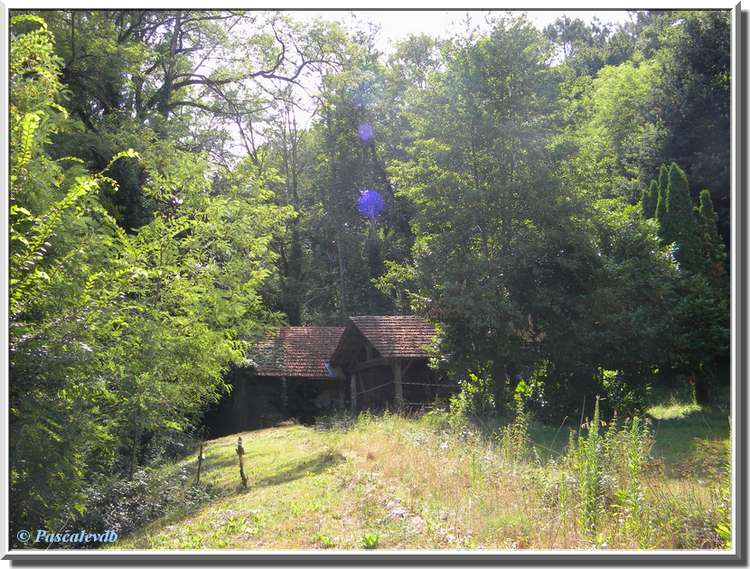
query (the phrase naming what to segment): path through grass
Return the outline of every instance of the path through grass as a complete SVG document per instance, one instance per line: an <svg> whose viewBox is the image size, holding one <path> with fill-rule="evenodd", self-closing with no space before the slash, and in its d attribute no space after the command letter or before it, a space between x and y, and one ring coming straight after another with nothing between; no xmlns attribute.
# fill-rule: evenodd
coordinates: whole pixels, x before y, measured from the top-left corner
<svg viewBox="0 0 750 569"><path fill-rule="evenodd" d="M656 442L643 482L643 501L649 509L648 533L636 538L624 530L615 490L602 497L599 535L586 535L576 523L575 484L561 459L569 431L532 425L530 433L538 449L524 460L503 460L495 439L487 439L469 425L455 426L443 415L412 418L362 416L357 422L316 428L293 425L242 433L250 487L241 489L235 447L237 435L209 441L201 480L213 498L197 507L173 511L118 542L117 547L131 549L362 549L483 548L502 549L533 548L654 547L701 548L722 546L715 534L728 440L727 418L709 410L664 407L652 409ZM190 457L172 469L194 472L196 458ZM175 482L177 492L186 490L193 482L191 474L186 481Z"/></svg>

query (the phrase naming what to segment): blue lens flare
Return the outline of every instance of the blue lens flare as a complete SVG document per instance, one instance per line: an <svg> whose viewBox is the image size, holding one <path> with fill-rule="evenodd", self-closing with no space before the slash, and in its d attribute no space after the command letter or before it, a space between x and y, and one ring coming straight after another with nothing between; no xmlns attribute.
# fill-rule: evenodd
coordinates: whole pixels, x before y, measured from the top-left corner
<svg viewBox="0 0 750 569"><path fill-rule="evenodd" d="M357 207L361 215L370 219L373 219L383 212L385 205L383 198L378 191L368 189L360 193Z"/></svg>
<svg viewBox="0 0 750 569"><path fill-rule="evenodd" d="M360 139L365 142L370 141L374 136L374 131L372 125L368 123L362 123L358 128L358 134Z"/></svg>

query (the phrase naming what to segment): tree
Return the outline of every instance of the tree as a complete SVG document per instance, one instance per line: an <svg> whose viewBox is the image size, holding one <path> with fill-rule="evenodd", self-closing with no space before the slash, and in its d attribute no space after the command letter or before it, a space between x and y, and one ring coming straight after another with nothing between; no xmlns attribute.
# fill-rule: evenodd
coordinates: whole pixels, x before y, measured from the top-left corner
<svg viewBox="0 0 750 569"><path fill-rule="evenodd" d="M659 197L659 187L656 180L652 180L648 187L644 189L641 199L642 212L645 219L649 219L654 217L655 215Z"/></svg>
<svg viewBox="0 0 750 569"><path fill-rule="evenodd" d="M729 11L672 11L655 15L652 24L657 41L653 57L658 60L663 71L656 79L654 108L661 124L670 125L666 135L661 141L658 160L663 163L676 162L682 166L696 191L690 196L697 202L697 188L711 188L712 197L719 216L719 228L725 244L729 244L730 134L730 65L731 25Z"/></svg>
<svg viewBox="0 0 750 569"><path fill-rule="evenodd" d="M716 288L726 288L726 248L718 232L718 217L714 210L710 191L704 188L699 195L698 217L703 247L703 257L705 265L704 271Z"/></svg>
<svg viewBox="0 0 750 569"><path fill-rule="evenodd" d="M660 168L659 166L658 183L659 191L660 195L665 194L667 188L669 175L669 167L665 164L661 164Z"/></svg>
<svg viewBox="0 0 750 569"><path fill-rule="evenodd" d="M702 249L699 231L693 209L693 204L688 185L687 177L682 169L676 164L672 163L669 168L669 173L667 186L663 196L663 216L659 219L662 239L666 243L673 243L677 246L676 257L687 271L694 272L699 272L702 264Z"/></svg>
<svg viewBox="0 0 750 569"><path fill-rule="evenodd" d="M70 86L72 96L63 102L72 117L81 121L80 127L59 135L52 150L62 156L77 152L91 169L101 170L123 144L145 156L151 153L166 166L170 157L162 153L158 143L166 140L179 141L175 148L188 152L205 152L213 163L229 168L236 162L240 148L259 161L257 140L264 113L272 102L276 83L299 84L310 70L332 63L327 60L329 41L327 27L314 24L303 26L278 13L255 14L247 11L137 10L92 11L49 11L41 13L57 38L56 51L62 59L62 79ZM127 231L132 232L150 221L153 203L143 190L148 180L143 165L133 161L116 164L109 175L118 182L119 191L103 195L105 205ZM230 141L235 130L239 134L239 148ZM238 34L240 28L250 32Z"/></svg>
<svg viewBox="0 0 750 569"><path fill-rule="evenodd" d="M654 216L659 222L661 224L666 214L667 202L667 189L668 185L669 169L666 164L662 164L659 169L658 184L658 193L654 212Z"/></svg>
<svg viewBox="0 0 750 569"><path fill-rule="evenodd" d="M566 141L577 145L577 151L569 160L569 168L576 178L586 177L590 192L604 198L624 196L631 204L640 199L642 180L647 179L655 168L660 139L663 135L663 127L655 115L653 102L655 81L661 70L655 61L629 61L616 66L606 66L600 69L593 79L580 78L563 90L564 110L573 116Z"/></svg>
<svg viewBox="0 0 750 569"><path fill-rule="evenodd" d="M140 157L130 149L117 153L103 171L89 173L78 156L54 159L49 154L50 142L72 126L61 104L60 59L54 55L52 34L41 18L26 15L13 18L11 42L11 99L10 276L9 314L10 338L11 494L14 527L61 527L82 514L87 483L96 475L132 474L142 461L141 453L145 436L187 428L224 389L223 377L229 366L244 361L245 340L260 336L281 318L266 308L260 293L277 260L268 246L291 212L274 204L267 177L250 168L225 173L216 184L228 186L221 194L214 191L208 164L202 156L178 150L172 141L157 145L169 161L160 161L156 152ZM129 235L103 206L103 190L117 191L118 183L107 175L114 162L137 159L146 174L144 190L156 205L152 220Z"/></svg>
<svg viewBox="0 0 750 569"><path fill-rule="evenodd" d="M674 324L672 329L673 343L671 350L671 366L685 376L695 385L696 401L700 404L709 404L715 401L715 387L724 382L718 371L718 363L727 358L729 349L729 298L725 290L716 289L704 274L685 274L681 280L671 314Z"/></svg>
<svg viewBox="0 0 750 569"><path fill-rule="evenodd" d="M313 119L307 130L298 129L296 148L291 147L293 128L273 126L272 144L268 145L268 164L279 164L283 175L296 160L296 189L293 193L287 176L286 189L277 194L293 200L300 214L295 224L302 255L300 259L304 281L297 289L300 321L323 324L341 322L352 313L392 313L393 305L371 282L382 274L384 259L402 259L407 253L411 234L408 222L408 209L401 208L385 168L385 160L400 149L403 135L400 98L408 82L405 76L418 78L424 64L417 45L406 53L419 60L413 66L407 56L399 57L396 70L385 68L374 45L375 30L362 29L353 31L350 37L342 36L335 45L338 65L320 70L316 77L319 87L313 102ZM279 244L282 262L282 297L290 298L293 279L294 237ZM357 201L365 190L377 191L386 204L376 223L372 223L358 212Z"/></svg>
<svg viewBox="0 0 750 569"><path fill-rule="evenodd" d="M698 403L709 403L712 399L711 389L717 383L717 362L725 358L728 347L729 319L728 291L726 285L724 265L725 260L724 245L717 231L717 219L712 206L710 192L703 190L700 195L700 207L694 208L685 173L673 162L669 168L666 190L662 192L657 210L659 214L660 236L664 244L674 244L681 271L677 282L669 332L673 339L668 365L691 378L695 385Z"/></svg>
<svg viewBox="0 0 750 569"><path fill-rule="evenodd" d="M604 25L595 17L589 25L577 18L572 20L567 16L563 16L544 29L544 35L559 47L559 55L563 58L565 66L570 69L578 76L583 75L594 76L600 68L607 64L621 63L621 61L612 62L608 47L612 42L610 35L612 31L611 27Z"/></svg>
<svg viewBox="0 0 750 569"><path fill-rule="evenodd" d="M498 409L506 406L515 375L525 359L521 352L522 336L537 334L556 310L575 309L536 284L561 265L556 257L543 254L557 246L573 256L557 231L549 232L565 220L553 212L559 196L546 147L553 97L551 86L553 76L546 64L547 47L536 30L522 19L498 19L489 35L454 42L443 47L444 69L434 74L431 89L412 91L408 114L415 137L407 160L392 164L391 171L400 196L409 199L417 211L412 225L416 236L409 265L389 264L389 272L380 282L391 291L399 275L410 274L414 280L402 294L410 298L413 309L441 323L443 352L451 355L448 362L457 379L490 375ZM581 281L575 277L569 281L573 288Z"/></svg>

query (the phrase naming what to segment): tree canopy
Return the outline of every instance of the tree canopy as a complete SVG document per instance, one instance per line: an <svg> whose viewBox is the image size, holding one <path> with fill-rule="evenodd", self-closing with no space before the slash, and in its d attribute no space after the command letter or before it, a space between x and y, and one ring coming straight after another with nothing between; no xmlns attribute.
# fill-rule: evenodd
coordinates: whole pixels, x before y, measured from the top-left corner
<svg viewBox="0 0 750 569"><path fill-rule="evenodd" d="M11 491L17 527L41 527L74 519L85 511L87 486L98 477L133 476L156 442L196 428L206 408L227 393L227 370L245 364L247 347L281 323L335 325L356 314L419 314L437 325L434 365L462 386L463 403L503 414L521 395L541 419L577 415L601 394L614 410L640 410L652 384L690 380L703 401L726 379L729 333L729 14L721 11L639 11L620 27L564 17L542 31L523 15L491 15L484 27L450 37L408 36L386 53L379 52L376 26L301 19L279 12L172 10L14 11L10 39L10 273L9 306L10 347ZM377 208L362 206L361 199L376 200Z"/></svg>

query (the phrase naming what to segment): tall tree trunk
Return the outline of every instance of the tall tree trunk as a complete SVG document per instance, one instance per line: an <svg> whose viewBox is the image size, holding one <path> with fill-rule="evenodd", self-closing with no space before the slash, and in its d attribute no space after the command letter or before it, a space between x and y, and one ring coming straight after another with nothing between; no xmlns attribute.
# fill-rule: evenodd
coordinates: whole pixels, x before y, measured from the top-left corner
<svg viewBox="0 0 750 569"><path fill-rule="evenodd" d="M330 110L326 108L325 119L330 166L330 191L329 214L333 219L333 225L335 237L335 243L338 263L340 311L340 318L343 323L348 316L347 311L347 307L345 269L345 261L342 246L342 234L336 190L338 185L338 174L336 166L335 136L331 122Z"/></svg>
<svg viewBox="0 0 750 569"><path fill-rule="evenodd" d="M285 284L285 309L291 325L301 325L301 304L303 269L302 270L303 256L299 226L299 217L295 217L291 222L290 241L291 239ZM285 111L286 116L284 150L284 162L286 171L287 187L290 202L296 211L300 212L300 205L298 189L298 133L293 106L288 104Z"/></svg>
<svg viewBox="0 0 750 569"><path fill-rule="evenodd" d="M170 44L170 52L168 55L169 59L164 66L165 70L164 81L160 91L157 106L158 111L162 116L167 117L169 113L169 106L174 78L175 70L175 61L178 45L179 38L181 31L182 15L182 11L177 11Z"/></svg>

